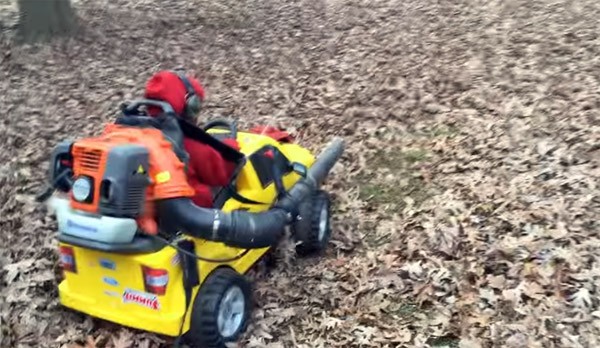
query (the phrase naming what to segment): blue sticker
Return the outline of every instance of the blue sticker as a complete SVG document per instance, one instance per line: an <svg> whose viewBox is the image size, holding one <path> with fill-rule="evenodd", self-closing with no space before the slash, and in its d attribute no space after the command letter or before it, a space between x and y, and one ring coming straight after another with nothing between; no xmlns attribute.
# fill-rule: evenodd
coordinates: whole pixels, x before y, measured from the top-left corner
<svg viewBox="0 0 600 348"><path fill-rule="evenodd" d="M115 261L114 263L113 261L106 259L100 259L100 266L107 269L114 270L116 269Z"/></svg>
<svg viewBox="0 0 600 348"><path fill-rule="evenodd" d="M118 286L119 283L118 282L116 279L109 277L103 277L103 279L104 283L105 283L112 286Z"/></svg>

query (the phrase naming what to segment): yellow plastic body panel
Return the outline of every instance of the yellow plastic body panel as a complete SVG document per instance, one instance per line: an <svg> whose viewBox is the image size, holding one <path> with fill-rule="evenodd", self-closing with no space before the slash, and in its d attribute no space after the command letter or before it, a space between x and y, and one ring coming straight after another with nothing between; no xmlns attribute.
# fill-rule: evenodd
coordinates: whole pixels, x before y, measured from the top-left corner
<svg viewBox="0 0 600 348"><path fill-rule="evenodd" d="M77 273L65 272L65 278L59 285L59 297L62 305L89 315L126 326L169 336L177 336L185 310L185 298L182 279L182 272L179 266L176 249L168 246L153 254L127 255L102 252L69 245L73 248ZM273 183L263 188L253 167L249 160L240 173L237 183L237 190L244 197L261 202L269 202L269 205L249 205L230 199L223 206L222 211L232 211L238 209L246 209L253 212L268 210L276 195L276 190ZM281 144L269 137L250 133L239 132L237 139L244 154L249 155L268 145L278 148L290 161L301 163L309 167L314 163L315 158L308 150L296 144ZM217 267L228 266L242 274L246 273L270 248L263 248L250 250L244 257L228 263L219 263L198 261L200 284L193 289L192 297L183 328L183 332L189 331L189 320L194 299L200 287L208 275ZM145 294L142 265L167 270L169 279L165 295L156 296L143 304L124 301L124 293L128 289ZM197 254L205 258L216 259L225 259L237 256L246 250L227 246L222 243L187 237L195 242ZM299 175L293 172L283 176L284 187L289 188L300 179ZM210 132L218 133L222 130L214 130Z"/></svg>

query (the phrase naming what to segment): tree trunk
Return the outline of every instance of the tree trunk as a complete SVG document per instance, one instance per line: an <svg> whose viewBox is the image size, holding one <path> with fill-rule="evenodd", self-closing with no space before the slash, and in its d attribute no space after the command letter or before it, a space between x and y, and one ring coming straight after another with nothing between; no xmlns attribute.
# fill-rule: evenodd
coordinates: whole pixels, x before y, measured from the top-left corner
<svg viewBox="0 0 600 348"><path fill-rule="evenodd" d="M47 41L55 37L72 35L78 31L78 25L76 16L69 0L18 0L19 12L19 19L17 35L17 40L21 42L31 43L41 41Z"/></svg>

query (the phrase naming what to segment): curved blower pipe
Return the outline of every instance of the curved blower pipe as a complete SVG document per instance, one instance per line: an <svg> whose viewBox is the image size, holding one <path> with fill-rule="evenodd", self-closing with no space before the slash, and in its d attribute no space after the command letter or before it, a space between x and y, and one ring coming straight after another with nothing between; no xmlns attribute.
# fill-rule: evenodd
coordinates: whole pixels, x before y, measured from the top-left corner
<svg viewBox="0 0 600 348"><path fill-rule="evenodd" d="M319 186L327 176L344 151L344 141L340 138L335 138L316 159L312 166L308 169L306 177L300 179L274 207L267 211L255 213L244 211L235 211L227 213L214 209L209 209L196 206L189 198L179 198L160 201L158 205L158 212L161 225L165 226L167 230L182 230L196 237L224 243L230 246L242 248L259 248L268 247L276 244L285 231L285 227L291 222L289 211L295 209L303 200L316 191Z"/></svg>
<svg viewBox="0 0 600 348"><path fill-rule="evenodd" d="M299 204L305 197L318 189L342 154L344 149L344 142L342 138L336 137L331 142L321 153L317 158L312 166L308 169L306 177L300 180L289 190L288 195L283 199L291 199L293 204Z"/></svg>

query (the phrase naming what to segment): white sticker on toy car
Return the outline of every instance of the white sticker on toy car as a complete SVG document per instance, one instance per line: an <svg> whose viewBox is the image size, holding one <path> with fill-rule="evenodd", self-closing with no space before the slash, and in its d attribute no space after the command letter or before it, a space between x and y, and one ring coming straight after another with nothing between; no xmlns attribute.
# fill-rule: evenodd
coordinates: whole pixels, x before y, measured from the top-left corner
<svg viewBox="0 0 600 348"><path fill-rule="evenodd" d="M105 290L104 293L105 295L113 297L119 297L119 294L117 292L113 291L109 291Z"/></svg>
<svg viewBox="0 0 600 348"><path fill-rule="evenodd" d="M131 289L126 289L123 294L123 303L134 303L156 310L160 309L160 304L157 296L156 295Z"/></svg>

